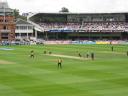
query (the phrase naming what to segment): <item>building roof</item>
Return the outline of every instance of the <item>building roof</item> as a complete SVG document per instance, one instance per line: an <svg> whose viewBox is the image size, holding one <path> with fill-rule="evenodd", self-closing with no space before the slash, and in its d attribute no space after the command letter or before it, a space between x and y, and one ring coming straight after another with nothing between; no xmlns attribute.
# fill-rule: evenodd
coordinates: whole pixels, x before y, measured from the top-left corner
<svg viewBox="0 0 128 96"><path fill-rule="evenodd" d="M24 25L22 24L27 25L33 25L28 22L22 19L17 19L16 24L19 24Z"/></svg>
<svg viewBox="0 0 128 96"><path fill-rule="evenodd" d="M6 2L0 2L0 12L13 12L13 10L9 8L8 3Z"/></svg>
<svg viewBox="0 0 128 96"><path fill-rule="evenodd" d="M0 2L0 8L9 8L8 3L6 2Z"/></svg>

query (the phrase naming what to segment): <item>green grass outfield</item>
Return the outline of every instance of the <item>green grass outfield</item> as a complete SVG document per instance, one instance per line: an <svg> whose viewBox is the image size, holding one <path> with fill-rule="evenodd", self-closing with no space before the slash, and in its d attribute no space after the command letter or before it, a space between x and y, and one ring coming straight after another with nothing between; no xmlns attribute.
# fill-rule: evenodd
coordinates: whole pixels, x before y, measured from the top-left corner
<svg viewBox="0 0 128 96"><path fill-rule="evenodd" d="M128 45L114 45L114 52L111 51L111 46L109 45L49 45L43 46L39 45L41 46L0 46L0 48L12 48L15 50L0 50L0 96L128 96L128 56L126 56L126 51L128 51ZM56 60L59 58L54 56L44 55L43 52L45 50L50 51L54 54L59 54L69 56L74 56L74 57L78 55L77 51L81 53L83 56L88 52L94 52L95 54L95 60L93 61L90 59L81 60L81 59L70 58L62 57L63 61L63 68L58 70ZM35 52L35 58L33 59L29 57L30 51L32 50L36 51Z"/></svg>

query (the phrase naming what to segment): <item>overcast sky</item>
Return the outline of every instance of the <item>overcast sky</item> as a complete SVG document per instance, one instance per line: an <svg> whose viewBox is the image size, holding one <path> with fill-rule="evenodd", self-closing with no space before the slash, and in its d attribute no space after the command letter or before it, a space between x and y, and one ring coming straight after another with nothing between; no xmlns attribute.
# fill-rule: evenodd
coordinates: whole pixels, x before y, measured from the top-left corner
<svg viewBox="0 0 128 96"><path fill-rule="evenodd" d="M19 9L21 13L26 12L57 12L63 7L64 7L68 8L70 12L86 13L87 12L92 13L97 12L97 13L101 12L105 12L109 13L114 12L128 12L128 0L7 0L9 4L10 7L13 8ZM3 1L5 0L1 0Z"/></svg>

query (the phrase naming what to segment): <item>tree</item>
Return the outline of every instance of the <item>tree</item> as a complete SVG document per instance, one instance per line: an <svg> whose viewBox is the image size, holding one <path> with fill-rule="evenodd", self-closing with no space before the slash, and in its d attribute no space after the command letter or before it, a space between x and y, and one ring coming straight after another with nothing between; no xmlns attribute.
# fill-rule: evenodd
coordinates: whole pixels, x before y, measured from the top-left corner
<svg viewBox="0 0 128 96"><path fill-rule="evenodd" d="M19 10L18 9L14 9L14 12L13 10L15 18L17 19L19 16Z"/></svg>
<svg viewBox="0 0 128 96"><path fill-rule="evenodd" d="M15 19L18 20L16 19L20 18L24 20L27 20L27 17L23 16L19 14L19 10L18 9L14 9L13 13L14 12Z"/></svg>
<svg viewBox="0 0 128 96"><path fill-rule="evenodd" d="M69 12L69 9L65 7L62 7L60 11L58 12Z"/></svg>

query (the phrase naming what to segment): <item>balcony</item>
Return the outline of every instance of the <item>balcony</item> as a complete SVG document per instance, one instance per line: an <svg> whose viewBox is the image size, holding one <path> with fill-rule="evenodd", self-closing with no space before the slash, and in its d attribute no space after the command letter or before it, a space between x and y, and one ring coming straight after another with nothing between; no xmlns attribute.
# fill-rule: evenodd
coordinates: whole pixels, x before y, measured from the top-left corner
<svg viewBox="0 0 128 96"><path fill-rule="evenodd" d="M13 22L0 22L0 24L14 24L15 25L17 23Z"/></svg>
<svg viewBox="0 0 128 96"><path fill-rule="evenodd" d="M11 32L11 30L0 30L1 33L7 33Z"/></svg>

